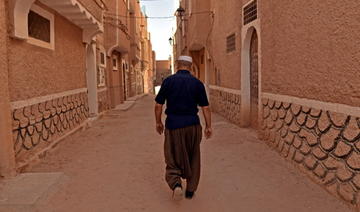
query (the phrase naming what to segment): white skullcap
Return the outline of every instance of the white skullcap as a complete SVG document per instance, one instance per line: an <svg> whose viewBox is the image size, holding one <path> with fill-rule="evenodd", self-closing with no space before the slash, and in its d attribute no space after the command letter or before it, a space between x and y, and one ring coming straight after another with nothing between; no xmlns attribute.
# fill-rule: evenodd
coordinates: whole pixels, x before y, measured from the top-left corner
<svg viewBox="0 0 360 212"><path fill-rule="evenodd" d="M179 56L178 61L186 61L192 63L193 62L192 57L188 56Z"/></svg>

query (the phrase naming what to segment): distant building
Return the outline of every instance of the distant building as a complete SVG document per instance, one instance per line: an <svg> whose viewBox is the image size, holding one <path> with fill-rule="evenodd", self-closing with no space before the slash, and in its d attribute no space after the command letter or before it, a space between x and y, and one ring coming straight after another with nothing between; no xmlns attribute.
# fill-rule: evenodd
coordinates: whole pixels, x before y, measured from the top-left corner
<svg viewBox="0 0 360 212"><path fill-rule="evenodd" d="M160 60L156 61L156 77L155 86L157 86L161 85L164 79L171 75L171 64L170 60Z"/></svg>

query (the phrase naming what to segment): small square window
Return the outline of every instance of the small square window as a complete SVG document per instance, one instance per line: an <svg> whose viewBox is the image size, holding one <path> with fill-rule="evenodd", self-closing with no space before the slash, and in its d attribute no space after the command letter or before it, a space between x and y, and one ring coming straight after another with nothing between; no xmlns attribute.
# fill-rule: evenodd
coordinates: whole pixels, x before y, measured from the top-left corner
<svg viewBox="0 0 360 212"><path fill-rule="evenodd" d="M28 15L28 30L29 36L39 40L41 40L45 42L50 43L50 20L47 19L33 11L30 10L29 14Z"/></svg>
<svg viewBox="0 0 360 212"><path fill-rule="evenodd" d="M42 47L52 49L54 49L54 16L53 14L38 6L37 5L33 5L30 10L28 14L28 43Z"/></svg>

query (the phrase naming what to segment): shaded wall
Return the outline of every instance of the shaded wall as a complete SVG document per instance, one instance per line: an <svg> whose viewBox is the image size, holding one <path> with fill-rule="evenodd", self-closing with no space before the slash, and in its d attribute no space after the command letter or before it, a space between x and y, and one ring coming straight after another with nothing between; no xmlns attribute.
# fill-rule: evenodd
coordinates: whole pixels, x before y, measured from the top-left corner
<svg viewBox="0 0 360 212"><path fill-rule="evenodd" d="M241 19L242 1L235 0L221 1L211 0L211 10L215 12L214 19L213 30L211 36L211 47L209 50L210 56L213 60L212 69L210 73L210 83L227 88L237 89L241 89L241 23L242 23ZM234 33L236 33L236 51L229 53L226 52L226 37ZM215 78L217 78L217 84L215 79Z"/></svg>
<svg viewBox="0 0 360 212"><path fill-rule="evenodd" d="M7 44L8 42L6 16L5 3L3 0L0 4L0 98L0 160L0 179L3 177L8 177L14 174L15 161L14 158L13 142L11 134L11 128L12 124L10 104L10 100L8 84L8 74L7 51Z"/></svg>
<svg viewBox="0 0 360 212"><path fill-rule="evenodd" d="M29 99L35 97L86 87L85 47L82 41L82 30L60 15L55 14L55 50L51 50L30 44L25 41L11 39L9 45L9 85L11 101L16 101Z"/></svg>

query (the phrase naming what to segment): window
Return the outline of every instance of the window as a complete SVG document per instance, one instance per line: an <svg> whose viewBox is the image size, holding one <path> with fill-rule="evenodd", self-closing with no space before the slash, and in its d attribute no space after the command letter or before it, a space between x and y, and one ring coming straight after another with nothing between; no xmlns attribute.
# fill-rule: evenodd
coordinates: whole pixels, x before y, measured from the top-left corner
<svg viewBox="0 0 360 212"><path fill-rule="evenodd" d="M118 70L118 58L115 56L113 56L112 60L113 70Z"/></svg>
<svg viewBox="0 0 360 212"><path fill-rule="evenodd" d="M47 19L38 14L33 11L30 11L28 15L28 30L29 36L39 40L41 40L45 42L50 43L50 20Z"/></svg>
<svg viewBox="0 0 360 212"><path fill-rule="evenodd" d="M98 87L102 87L105 86L105 68L103 67L98 67L98 76L97 74L98 78L97 76Z"/></svg>
<svg viewBox="0 0 360 212"><path fill-rule="evenodd" d="M28 14L28 43L39 46L45 48L54 49L54 15L40 7L34 4Z"/></svg>
<svg viewBox="0 0 360 212"><path fill-rule="evenodd" d="M106 65L106 57L104 52L100 52L100 66L105 67Z"/></svg>
<svg viewBox="0 0 360 212"><path fill-rule="evenodd" d="M257 0L254 0L245 7L244 6L243 13L244 21L243 19L244 25L245 25L252 22L253 21L257 19Z"/></svg>
<svg viewBox="0 0 360 212"><path fill-rule="evenodd" d="M234 32L232 35L231 33L231 35L227 37L226 42L226 49L227 53L228 53L232 52L236 50L236 36Z"/></svg>

